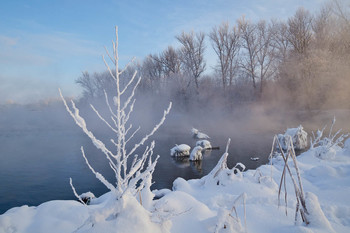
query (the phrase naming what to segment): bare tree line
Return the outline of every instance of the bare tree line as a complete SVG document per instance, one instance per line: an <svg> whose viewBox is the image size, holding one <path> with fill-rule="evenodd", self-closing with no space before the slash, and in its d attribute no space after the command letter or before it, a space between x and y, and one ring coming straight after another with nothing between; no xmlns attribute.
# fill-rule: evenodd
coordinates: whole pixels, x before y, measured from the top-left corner
<svg viewBox="0 0 350 233"><path fill-rule="evenodd" d="M141 86L144 92L175 98L184 101L206 99L219 96L227 102L266 101L275 101L301 108L308 109L315 107L322 107L322 103L332 103L337 99L350 98L346 90L337 93L336 88L344 89L344 85L350 87L349 66L350 42L349 5L341 5L340 1L334 0L322 8L314 15L301 7L287 21L275 20L268 21L262 20L254 22L244 17L239 18L234 24L224 22L212 28L209 33L197 32L183 32L175 38L179 43L178 47L169 46L162 52L155 54L151 54L134 66L141 74L143 78ZM108 81L100 81L105 75L84 73L76 82L84 88L84 96L88 98L100 96L102 89L109 89ZM211 74L206 73L208 68L205 61L206 41L211 46L215 53L217 62Z"/></svg>

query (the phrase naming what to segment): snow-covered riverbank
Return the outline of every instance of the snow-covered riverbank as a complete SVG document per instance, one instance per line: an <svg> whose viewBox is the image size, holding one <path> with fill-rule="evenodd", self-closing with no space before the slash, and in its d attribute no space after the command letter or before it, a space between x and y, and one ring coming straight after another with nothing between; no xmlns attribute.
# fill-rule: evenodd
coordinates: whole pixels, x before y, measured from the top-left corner
<svg viewBox="0 0 350 233"><path fill-rule="evenodd" d="M173 190L161 190L153 193L164 197L148 202L149 192L134 196L125 196L121 210L118 215L111 218L107 218L110 201L110 193L92 200L90 206L85 206L76 201L52 201L44 203L36 207L23 206L10 209L0 217L0 232L84 232L222 232L350 232L350 140L346 140L344 148L331 148L336 150L336 156L319 158L317 147L309 150L297 157L297 162L299 167L305 194L306 204L309 214L310 225L303 224L299 215L295 225L295 211L296 201L292 182L288 176L286 180L287 194L287 208L284 203L284 190L282 190L280 206L278 208L278 191L284 164L281 155L272 159L273 165L264 165L255 170L239 172L234 168L230 169L225 166L224 156L210 174L200 179L186 181L180 177L174 181ZM142 200L142 206L140 202L140 195Z"/></svg>

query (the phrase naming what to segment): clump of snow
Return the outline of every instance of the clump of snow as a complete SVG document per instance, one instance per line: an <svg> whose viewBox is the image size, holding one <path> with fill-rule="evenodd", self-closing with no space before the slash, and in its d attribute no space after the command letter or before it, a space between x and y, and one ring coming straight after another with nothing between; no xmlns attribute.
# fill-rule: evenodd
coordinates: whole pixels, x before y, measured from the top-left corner
<svg viewBox="0 0 350 233"><path fill-rule="evenodd" d="M196 146L200 146L204 149L210 149L212 148L211 143L207 140L201 140L196 142Z"/></svg>
<svg viewBox="0 0 350 233"><path fill-rule="evenodd" d="M89 204L90 204L91 200L95 198L96 198L94 194L93 193L89 191L89 192L84 193L80 195L79 196L84 203Z"/></svg>
<svg viewBox="0 0 350 233"><path fill-rule="evenodd" d="M178 145L174 146L176 147L171 148L170 153L171 156L179 157L184 156L188 156L190 155L190 151L191 147L189 145L185 144L182 144Z"/></svg>
<svg viewBox="0 0 350 233"><path fill-rule="evenodd" d="M189 160L192 161L202 160L202 152L203 148L201 146L198 146L194 147L190 155L190 156Z"/></svg>
<svg viewBox="0 0 350 233"><path fill-rule="evenodd" d="M282 149L286 150L288 149L287 146L289 138L290 137L292 138L294 149L301 150L306 149L306 148L308 144L307 135L308 135L306 131L303 130L303 126L301 124L299 127L295 128L288 128L285 132L284 134L278 134L277 136Z"/></svg>
<svg viewBox="0 0 350 233"><path fill-rule="evenodd" d="M191 132L192 132L193 137L197 139L209 139L210 137L206 134L202 132L201 132L197 129L196 128L192 128Z"/></svg>
<svg viewBox="0 0 350 233"><path fill-rule="evenodd" d="M255 161L257 161L261 158L257 157L251 157L250 160Z"/></svg>

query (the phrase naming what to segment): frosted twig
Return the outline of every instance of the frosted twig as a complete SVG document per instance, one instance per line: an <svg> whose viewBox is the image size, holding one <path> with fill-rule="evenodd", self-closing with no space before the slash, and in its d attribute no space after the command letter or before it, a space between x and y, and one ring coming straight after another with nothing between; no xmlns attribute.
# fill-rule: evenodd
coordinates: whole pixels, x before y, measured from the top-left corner
<svg viewBox="0 0 350 233"><path fill-rule="evenodd" d="M96 178L102 182L100 183L103 183L110 191L115 192L116 192L116 191L115 187L106 180L100 173L96 172L92 166L90 164L88 160L85 155L83 147L81 147L81 151L84 159L85 159L85 161L89 168L92 172L94 175L95 173Z"/></svg>
<svg viewBox="0 0 350 233"><path fill-rule="evenodd" d="M125 94L125 92L132 83L134 80L136 76L137 72L138 71L135 71L133 76L132 77L121 92L121 96L124 92ZM140 76L137 82L134 86L133 89L135 90L139 84L140 82L141 77Z"/></svg>
<svg viewBox="0 0 350 233"><path fill-rule="evenodd" d="M107 63L103 55L102 54L102 58L105 64L105 65L107 68L111 76L115 81L117 78L113 73L110 68L110 67Z"/></svg>
<svg viewBox="0 0 350 233"><path fill-rule="evenodd" d="M135 135L141 128L140 125L130 136L125 142L128 143Z"/></svg>
<svg viewBox="0 0 350 233"><path fill-rule="evenodd" d="M115 65L115 60L112 58L107 49L106 46L104 46L106 54L107 54L113 64Z"/></svg>
<svg viewBox="0 0 350 233"><path fill-rule="evenodd" d="M75 188L72 183L72 178L70 178L70 185L76 198L84 205L86 206L86 204L77 193Z"/></svg>
<svg viewBox="0 0 350 233"><path fill-rule="evenodd" d="M93 105L90 105L93 110L100 119L114 132L117 133L119 132L111 126L100 114L95 108Z"/></svg>
<svg viewBox="0 0 350 233"><path fill-rule="evenodd" d="M129 66L134 62L136 58L134 56L125 66L119 73L120 74L121 74L126 71Z"/></svg>
<svg viewBox="0 0 350 233"><path fill-rule="evenodd" d="M146 140L155 133L158 129L164 122L166 117L169 113L172 105L172 103L171 101L167 109L168 110L165 110L162 118L158 124L153 128L153 130L142 139L141 140L139 143L135 144L135 145L128 154L129 155L135 152L135 151L139 146L143 145Z"/></svg>

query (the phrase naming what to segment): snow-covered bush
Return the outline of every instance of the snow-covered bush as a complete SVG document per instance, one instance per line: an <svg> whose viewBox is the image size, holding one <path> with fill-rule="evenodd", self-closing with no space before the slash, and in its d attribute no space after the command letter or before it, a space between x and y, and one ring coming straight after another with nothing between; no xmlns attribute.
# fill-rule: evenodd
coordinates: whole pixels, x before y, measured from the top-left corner
<svg viewBox="0 0 350 233"><path fill-rule="evenodd" d="M284 134L278 134L277 136L280 143L282 147L282 149L286 150L287 148L287 141L289 136L292 138L293 142L294 149L301 150L306 148L308 143L307 142L307 132L303 130L303 126L300 125L299 127L295 128L288 128L285 132Z"/></svg>
<svg viewBox="0 0 350 233"><path fill-rule="evenodd" d="M195 147L194 147L190 155L190 156L189 160L191 161L195 161L202 160L202 152L203 148L201 146L197 146Z"/></svg>
<svg viewBox="0 0 350 233"><path fill-rule="evenodd" d="M323 159L334 159L337 151L339 151L343 145L344 140L350 135L348 134L341 134L340 136L341 129L336 132L337 133L332 134L333 127L336 121L335 117L334 116L330 130L328 136L324 136L324 130L326 129L326 125L322 130L317 130L316 135L312 131L312 136L310 140L310 149L314 151L315 156L320 158Z"/></svg>
<svg viewBox="0 0 350 233"><path fill-rule="evenodd" d="M196 128L192 128L191 132L192 132L193 137L197 139L209 139L210 137L206 134L201 132L197 129Z"/></svg>
<svg viewBox="0 0 350 233"><path fill-rule="evenodd" d="M196 146L200 146L204 149L210 149L212 148L211 143L207 140L201 140L196 142Z"/></svg>
<svg viewBox="0 0 350 233"><path fill-rule="evenodd" d="M179 144L181 145L176 145L176 146L170 149L170 155L173 156L177 157L188 156L190 155L190 151L191 147L189 145L185 144Z"/></svg>
<svg viewBox="0 0 350 233"><path fill-rule="evenodd" d="M96 147L102 151L115 175L115 181L113 182L107 180L102 174L95 170L88 160L83 147L81 147L82 154L90 170L95 174L96 178L104 184L110 191L111 195L105 206L99 210L94 208L89 219L84 225L87 226L95 226L100 221L116 219L125 209L129 205L137 209L134 204L137 196L143 195L142 198L144 203L151 201L153 197L150 188L152 176L158 157L152 160L153 150L155 143L154 141L147 146L140 155L136 155L135 151L145 144L148 138L154 134L163 123L171 108L171 102L158 124L147 134L139 139L137 143L132 146L128 146L128 142L135 137L140 128L134 129L129 120L134 108L135 100L135 92L140 82L141 78L136 78L136 71L130 80L125 80L126 85L122 86L120 78L122 73L125 71L128 65L122 70L119 69L118 62L119 58L118 53L118 31L116 26L116 41L113 45L113 53L111 56L106 49L107 54L111 61L113 69L103 57L103 60L111 77L114 81L116 85L116 95L112 98L113 102L113 107L110 103L110 98L105 91L105 99L110 115L108 118L101 115L97 109L91 104L91 107L98 117L115 135L115 139L110 140L115 148L108 148L106 143L98 139L88 128L84 118L80 115L79 110L72 100L70 107L60 91L61 98L67 110L76 123L91 140ZM80 201L81 199L77 194L71 182L74 193Z"/></svg>

